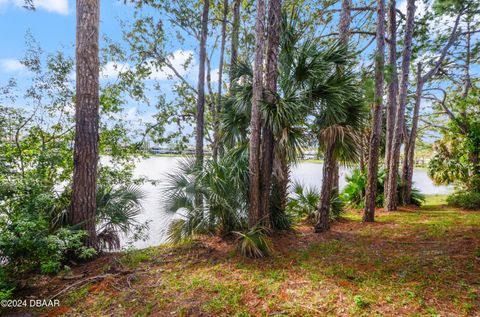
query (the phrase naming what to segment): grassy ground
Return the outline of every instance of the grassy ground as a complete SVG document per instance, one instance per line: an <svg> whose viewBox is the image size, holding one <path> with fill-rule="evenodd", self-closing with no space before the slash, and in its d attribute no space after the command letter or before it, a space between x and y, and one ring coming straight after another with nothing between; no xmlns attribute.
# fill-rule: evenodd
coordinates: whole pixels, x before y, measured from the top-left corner
<svg viewBox="0 0 480 317"><path fill-rule="evenodd" d="M480 316L480 212L466 212L443 206L444 198L439 196L429 197L426 205L420 209L406 209L393 213L378 212L377 223L362 224L360 212L349 211L345 220L333 225L331 232L324 234L314 234L309 226L298 226L296 232L273 237L275 249L274 257L258 260L243 259L237 255L231 243L213 239L204 240L175 247L165 246L126 253L104 256L95 261L73 269L73 280L64 280L59 277L38 279L36 287L27 291L43 299L56 293L75 283L79 285L60 295L61 307L41 312L50 315L81 316ZM99 276L88 283L85 278Z"/></svg>

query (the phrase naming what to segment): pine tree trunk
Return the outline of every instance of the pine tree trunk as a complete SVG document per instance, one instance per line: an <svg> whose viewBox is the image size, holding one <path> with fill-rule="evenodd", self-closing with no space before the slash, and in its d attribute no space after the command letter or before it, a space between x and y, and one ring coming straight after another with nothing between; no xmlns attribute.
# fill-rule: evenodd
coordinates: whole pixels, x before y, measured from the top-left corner
<svg viewBox="0 0 480 317"><path fill-rule="evenodd" d="M267 49L266 97L268 103L274 106L276 102L275 97L277 90L278 61L281 17L281 0L270 0L268 11ZM274 143L274 136L270 126L264 121L263 130L262 155L262 162L261 166L262 176L260 180L261 208L262 217L268 226L270 205L269 205L273 159Z"/></svg>
<svg viewBox="0 0 480 317"><path fill-rule="evenodd" d="M391 211L396 210L398 205L397 192L398 192L397 183L398 168L400 156L400 150L403 138L403 134L405 122L405 112L408 90L408 83L412 45L412 41L414 26L415 4L415 0L408 0L407 5L407 13L402 60L402 71L399 92L399 97L397 109L395 117L395 122L389 161L387 183L385 189L385 211Z"/></svg>
<svg viewBox="0 0 480 317"><path fill-rule="evenodd" d="M413 182L414 156L418 125L420 106L421 108L421 101L423 89L424 84L422 80L422 66L421 62L417 64L417 80L416 87L415 102L412 120L412 126L408 141L405 145L407 151L404 160L404 165L402 173L402 178L403 190L401 194L405 204L410 204L411 193Z"/></svg>
<svg viewBox="0 0 480 317"><path fill-rule="evenodd" d="M231 35L230 70L230 96L232 93L232 77L233 77L232 73L233 65L235 65L237 61L238 57L239 30L240 28L240 14L241 0L233 0L233 22Z"/></svg>
<svg viewBox="0 0 480 317"><path fill-rule="evenodd" d="M198 168L201 168L203 164L204 154L203 148L204 136L204 118L205 96L205 72L206 50L206 44L208 28L209 0L204 0L204 3L202 17L202 24L199 53L199 67L198 84L197 88L198 92L196 111L196 164Z"/></svg>
<svg viewBox="0 0 480 317"><path fill-rule="evenodd" d="M388 36L390 40L388 55L388 62L390 70L391 79L388 85L388 98L386 114L386 133L385 156L384 162L386 167L390 159L394 128L397 103L398 81L397 66L396 62L397 62L396 34L397 30L396 13L396 0L390 0L388 4Z"/></svg>
<svg viewBox="0 0 480 317"><path fill-rule="evenodd" d="M204 148L204 125L205 91L205 72L206 50L206 45L208 29L209 0L204 0L204 7L203 5L201 36L200 40L199 65L198 85L197 87L198 93L196 109L196 149L195 153L196 157L195 164L197 169L203 169L204 153L203 146ZM195 203L198 206L202 204L202 198L200 194L196 194Z"/></svg>
<svg viewBox="0 0 480 317"><path fill-rule="evenodd" d="M464 82L462 94L462 97L465 98L468 96L469 90L471 86L470 70L471 58L471 35L470 33L471 29L470 24L470 20L467 16L467 30L465 45L465 55L464 76Z"/></svg>
<svg viewBox="0 0 480 317"><path fill-rule="evenodd" d="M333 187L334 169L335 162L334 158L334 154L335 144L333 143L328 145L325 153L323 171L323 177L322 186L320 194L320 200L318 208L319 219L315 226L315 232L319 233L327 231L330 229L330 203L332 192Z"/></svg>
<svg viewBox="0 0 480 317"><path fill-rule="evenodd" d="M217 99L214 111L213 120L213 136L212 157L216 162L220 146L219 133L219 126L220 128L219 116L221 112L222 84L223 86L223 71L225 50L226 36L226 30L228 10L228 0L224 0L223 5L223 18L222 23L221 44L219 66L218 84L217 93Z"/></svg>
<svg viewBox="0 0 480 317"><path fill-rule="evenodd" d="M351 7L352 3L351 0L342 0L340 16L339 27L339 40L341 44L347 45L349 40L350 33L351 13Z"/></svg>
<svg viewBox="0 0 480 317"><path fill-rule="evenodd" d="M249 208L248 223L250 228L256 225L261 219L260 203L260 158L261 136L261 124L260 103L263 97L263 73L264 51L265 21L266 9L264 0L256 0L257 11L255 25L255 54L254 67L253 90L251 116L250 128L249 159L250 187L249 185Z"/></svg>
<svg viewBox="0 0 480 317"><path fill-rule="evenodd" d="M260 189L260 216L263 224L269 226L269 221L270 217L268 216L269 212L270 198L270 188L272 172L273 162L274 139L272 131L268 126L264 125L262 129L261 161L261 168Z"/></svg>
<svg viewBox="0 0 480 317"><path fill-rule="evenodd" d="M367 184L365 202L365 208L363 218L363 222L373 222L374 220L377 180L380 142L381 140L383 97L383 92L384 78L383 74L384 68L384 37L385 33L384 26L384 0L377 0L377 25L376 38L377 44L375 62L375 103L372 110L372 129L370 139L369 155L367 173Z"/></svg>
<svg viewBox="0 0 480 317"><path fill-rule="evenodd" d="M450 48L455 42L459 34L457 31L462 14L459 13L455 21L450 35L446 44L441 51L439 56L435 62L433 67L424 75L420 74L421 69L421 65L419 65L419 70L417 82L417 92L412 125L412 131L405 143L406 151L403 171L402 174L402 180L404 187L408 187L402 193L402 198L406 198L405 202L408 203L411 195L412 182L414 162L414 157L415 141L417 132L418 120L423 85L431 79L439 70ZM407 132L403 134L407 137ZM408 5L407 7L407 13L408 11ZM409 19L407 15L407 21ZM403 130L406 130L405 126ZM467 51L468 53L468 46Z"/></svg>
<svg viewBox="0 0 480 317"><path fill-rule="evenodd" d="M89 234L85 242L89 247L97 247L96 240L96 198L99 131L99 25L100 5L98 0L77 0L77 21L76 32L77 36L76 57L76 103L75 107L76 113L75 117L76 123L74 153L73 194L72 193L71 223L78 228L84 230Z"/></svg>
<svg viewBox="0 0 480 317"><path fill-rule="evenodd" d="M287 199L288 192L289 176L290 171L285 149L280 148L276 147L274 150L274 171L275 171L272 175L272 192L270 206L270 217L273 229L277 229L273 220L278 219L285 214L286 203ZM280 228L284 230L284 227Z"/></svg>

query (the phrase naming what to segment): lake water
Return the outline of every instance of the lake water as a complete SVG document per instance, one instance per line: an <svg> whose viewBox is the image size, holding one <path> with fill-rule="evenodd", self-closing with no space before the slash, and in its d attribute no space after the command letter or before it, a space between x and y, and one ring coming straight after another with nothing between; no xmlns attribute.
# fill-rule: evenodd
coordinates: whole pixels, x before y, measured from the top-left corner
<svg viewBox="0 0 480 317"><path fill-rule="evenodd" d="M160 244L166 241L166 229L171 220L179 216L162 210L162 198L161 183L166 173L174 172L183 158L171 157L151 157L136 163L135 176L141 176L161 182L160 184L154 185L147 183L143 185L142 190L146 193L146 197L142 203L145 210L138 220L143 222L149 220L149 238L145 241L138 241L133 244L137 249ZM322 177L322 169L323 165L319 163L304 162L293 167L291 175L292 181L298 181L307 186L315 186L319 189L321 185ZM433 184L426 171L422 169L415 169L413 176L414 186L419 188L422 193L427 195L438 194L446 194L450 192L451 188L444 186L437 186ZM340 168L340 189L346 185L345 176L349 174L350 168Z"/></svg>

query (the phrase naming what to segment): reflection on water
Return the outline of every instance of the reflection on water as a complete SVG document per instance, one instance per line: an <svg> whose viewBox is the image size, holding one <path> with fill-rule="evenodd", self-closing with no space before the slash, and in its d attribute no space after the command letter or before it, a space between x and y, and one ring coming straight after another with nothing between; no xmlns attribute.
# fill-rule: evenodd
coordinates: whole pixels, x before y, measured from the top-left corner
<svg viewBox="0 0 480 317"><path fill-rule="evenodd" d="M172 157L153 157L144 159L137 163L135 171L135 176L143 176L153 180L159 181L159 184L153 185L149 183L144 184L142 188L147 195L143 202L144 211L139 220L142 221L150 221L149 226L149 239L146 241L137 241L133 246L140 248L161 244L165 242L166 230L168 224L173 218L179 216L166 212L162 207L162 198L161 183L166 173L175 171L179 163L183 159ZM322 164L317 163L303 162L293 167L291 175L293 181L298 181L308 186L315 186L320 189L322 178ZM418 188L423 193L427 195L436 194L444 194L449 193L451 189L446 186L438 186L434 185L428 176L426 170L420 169L415 169L413 176L414 186ZM340 168L340 189L346 185L345 176L349 174L350 168Z"/></svg>

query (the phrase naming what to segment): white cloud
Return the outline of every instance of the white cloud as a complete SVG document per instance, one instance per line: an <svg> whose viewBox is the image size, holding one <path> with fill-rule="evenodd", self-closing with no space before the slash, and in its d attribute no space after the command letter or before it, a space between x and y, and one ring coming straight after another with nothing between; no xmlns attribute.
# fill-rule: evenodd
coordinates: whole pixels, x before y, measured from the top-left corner
<svg viewBox="0 0 480 317"><path fill-rule="evenodd" d="M63 15L67 15L69 12L68 4L68 0L34 0L34 3L36 7L42 8L50 12L53 12L58 13Z"/></svg>
<svg viewBox="0 0 480 317"><path fill-rule="evenodd" d="M41 9L45 10L49 12L56 13L64 15L67 15L69 12L68 0L33 0L34 5L36 9ZM5 12L7 7L11 5L14 5L18 7L22 7L26 4L24 0L0 0L0 12Z"/></svg>
<svg viewBox="0 0 480 317"><path fill-rule="evenodd" d="M15 73L20 72L25 70L25 66L18 60L16 59L7 58L5 59L0 59L0 68L3 72L10 73Z"/></svg>
<svg viewBox="0 0 480 317"><path fill-rule="evenodd" d="M211 82L213 83L217 83L218 85L219 73L219 68L215 68L217 69L212 69L211 72ZM223 80L225 78L222 78L222 82Z"/></svg>
<svg viewBox="0 0 480 317"><path fill-rule="evenodd" d="M199 73L196 70L196 63L193 51L177 50L168 57L168 61L177 72L181 76L187 80L196 79L195 75ZM174 71L170 68L166 66L159 68L158 69L154 62L155 61L151 60L146 62L150 68L151 73L148 79L160 81L169 80L178 80L178 79ZM101 79L112 79L117 78L120 73L130 70L132 66L126 63L119 63L112 61L110 61L101 68ZM212 72L212 81L218 81L218 69L213 71Z"/></svg>
<svg viewBox="0 0 480 317"><path fill-rule="evenodd" d="M178 50L168 57L168 60L172 66L182 77L186 77L192 74L192 72L195 68L196 62L194 58L194 53L191 51ZM152 72L149 78L156 80L161 80L176 79L175 74L173 70L165 66L160 69L158 69L151 63Z"/></svg>
<svg viewBox="0 0 480 317"><path fill-rule="evenodd" d="M101 72L101 77L105 79L106 78L111 78L109 79L117 78L120 73L126 71L130 69L130 65L129 65L125 63L118 63L111 61L109 61L106 65L102 67Z"/></svg>

